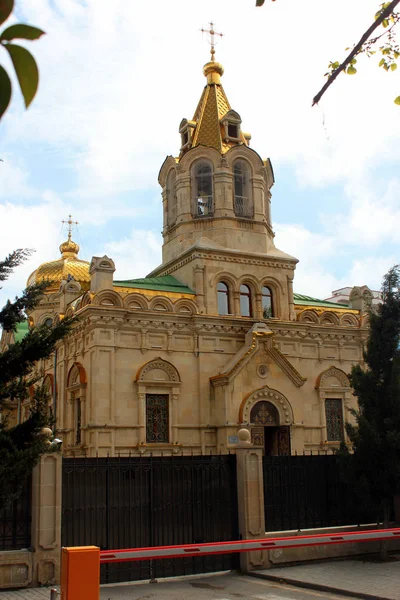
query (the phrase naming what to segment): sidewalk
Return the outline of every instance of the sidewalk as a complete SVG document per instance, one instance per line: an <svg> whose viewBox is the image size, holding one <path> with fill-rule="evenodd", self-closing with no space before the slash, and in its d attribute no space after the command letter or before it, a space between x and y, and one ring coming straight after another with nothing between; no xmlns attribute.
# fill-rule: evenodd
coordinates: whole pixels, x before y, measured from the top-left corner
<svg viewBox="0 0 400 600"><path fill-rule="evenodd" d="M371 558L363 557L363 559L330 561L294 566L279 567L261 571L255 571L251 573L252 576L270 580L281 581L294 585L350 595L354 597L378 600L400 600L400 555L396 554L389 562L379 562Z"/></svg>

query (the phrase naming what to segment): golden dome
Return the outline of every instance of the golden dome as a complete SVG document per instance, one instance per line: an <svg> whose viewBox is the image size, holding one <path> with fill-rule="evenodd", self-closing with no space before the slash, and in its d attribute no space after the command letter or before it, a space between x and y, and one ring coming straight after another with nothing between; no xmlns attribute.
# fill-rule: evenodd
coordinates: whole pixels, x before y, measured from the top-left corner
<svg viewBox="0 0 400 600"><path fill-rule="evenodd" d="M67 280L69 275L81 284L83 290L86 291L90 288L90 278L89 271L90 263L78 258L79 245L72 240L69 232L67 241L63 242L60 246L61 258L50 262L46 262L39 266L30 276L27 282L27 286L44 281L52 282L46 290L46 293L52 293L58 290L62 281Z"/></svg>

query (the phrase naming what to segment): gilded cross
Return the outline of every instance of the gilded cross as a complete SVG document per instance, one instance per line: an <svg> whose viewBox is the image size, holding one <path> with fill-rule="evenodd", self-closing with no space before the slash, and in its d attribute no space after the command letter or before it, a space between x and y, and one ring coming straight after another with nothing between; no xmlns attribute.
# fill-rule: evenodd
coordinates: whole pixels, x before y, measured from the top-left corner
<svg viewBox="0 0 400 600"><path fill-rule="evenodd" d="M215 23L211 22L209 23L210 29L208 30L202 28L201 30L203 33L207 33L210 34L210 39L211 51L210 49L211 57L211 61L214 62L215 58L215 36L218 36L223 37L223 33L219 33L214 30L214 24Z"/></svg>
<svg viewBox="0 0 400 600"><path fill-rule="evenodd" d="M80 224L76 221L72 221L72 216L70 215L68 215L69 219L67 221L63 220L62 221L63 224L67 224L68 226L68 240L72 239L71 238L72 230L72 226L73 224L77 225Z"/></svg>

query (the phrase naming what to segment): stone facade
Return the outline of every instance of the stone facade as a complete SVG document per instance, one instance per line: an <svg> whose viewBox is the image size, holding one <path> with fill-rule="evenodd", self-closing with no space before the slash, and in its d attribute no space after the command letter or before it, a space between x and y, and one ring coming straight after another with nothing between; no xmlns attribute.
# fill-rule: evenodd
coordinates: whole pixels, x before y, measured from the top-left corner
<svg viewBox="0 0 400 600"><path fill-rule="evenodd" d="M347 377L352 365L362 361L362 345L367 335L367 323L361 304L354 309L292 293L297 259L276 248L270 215L271 191L274 181L272 166L249 147L250 135L242 133L240 115L231 109L220 82L222 66L209 62L205 69L207 83L193 120L181 122L182 147L178 158L167 156L159 175L163 201L164 229L163 262L145 279L113 281L114 263L110 257L93 257L90 264L77 259L78 248L70 238L61 251L76 265L76 274L69 278L65 259L59 289L50 291L30 317L30 324L75 313L80 319L70 336L58 344L56 356L37 367L45 372L64 454L111 455L126 453L228 452L236 447L238 429L248 426L254 443L269 454L282 454L337 447L345 434L343 424L356 404ZM12 341L3 335L3 346Z"/></svg>

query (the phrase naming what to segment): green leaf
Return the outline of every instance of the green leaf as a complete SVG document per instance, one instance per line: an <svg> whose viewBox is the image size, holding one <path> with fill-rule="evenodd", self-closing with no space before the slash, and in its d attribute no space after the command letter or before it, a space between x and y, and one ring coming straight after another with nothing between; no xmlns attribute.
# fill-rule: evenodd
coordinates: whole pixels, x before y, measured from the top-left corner
<svg viewBox="0 0 400 600"><path fill-rule="evenodd" d="M11 97L11 82L9 77L7 73L4 68L0 64L0 120L5 112L9 104Z"/></svg>
<svg viewBox="0 0 400 600"><path fill-rule="evenodd" d="M400 96L399 96L395 98L394 102L396 105L400 105Z"/></svg>
<svg viewBox="0 0 400 600"><path fill-rule="evenodd" d="M390 67L392 71L396 70L397 68L397 63L392 63Z"/></svg>
<svg viewBox="0 0 400 600"><path fill-rule="evenodd" d="M386 28L389 26L389 21L388 19L384 19L382 22L383 27Z"/></svg>
<svg viewBox="0 0 400 600"><path fill-rule="evenodd" d="M357 61L354 57L350 62L351 65L353 65L357 63Z"/></svg>
<svg viewBox="0 0 400 600"><path fill-rule="evenodd" d="M0 24L2 24L10 15L13 9L14 5L14 0L0 0Z"/></svg>
<svg viewBox="0 0 400 600"><path fill-rule="evenodd" d="M36 93L38 86L39 75L36 63L32 55L24 48L17 45L7 43L3 46L9 53L15 69L19 83L24 99L26 108L28 108Z"/></svg>
<svg viewBox="0 0 400 600"><path fill-rule="evenodd" d="M16 38L31 40L35 40L41 37L45 32L38 28L31 26L23 24L16 24L11 26L4 30L0 36L0 41L5 40L10 41Z"/></svg>
<svg viewBox="0 0 400 600"><path fill-rule="evenodd" d="M357 73L357 69L351 65L347 68L347 74L355 74Z"/></svg>

